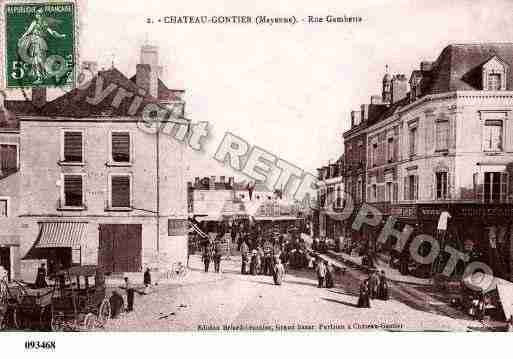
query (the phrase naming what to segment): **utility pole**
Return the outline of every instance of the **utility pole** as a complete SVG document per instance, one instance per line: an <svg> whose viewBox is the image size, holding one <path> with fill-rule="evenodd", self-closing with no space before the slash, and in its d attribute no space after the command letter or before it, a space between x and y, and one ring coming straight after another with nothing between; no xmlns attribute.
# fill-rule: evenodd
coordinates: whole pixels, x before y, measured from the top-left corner
<svg viewBox="0 0 513 359"><path fill-rule="evenodd" d="M159 119L156 135L156 197L157 195L156 202L156 231L157 231L156 236L156 243L157 255L161 254L160 253L160 208L160 161L159 156L160 148L159 144L160 128L160 121Z"/></svg>

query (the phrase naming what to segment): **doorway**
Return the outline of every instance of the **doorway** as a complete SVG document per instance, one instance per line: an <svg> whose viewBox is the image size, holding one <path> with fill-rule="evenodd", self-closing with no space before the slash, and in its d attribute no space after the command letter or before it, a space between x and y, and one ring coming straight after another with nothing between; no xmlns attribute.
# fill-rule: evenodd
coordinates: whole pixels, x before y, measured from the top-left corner
<svg viewBox="0 0 513 359"><path fill-rule="evenodd" d="M0 247L0 266L5 267L3 268L7 271L9 282L11 278L11 262L10 251L10 247Z"/></svg>
<svg viewBox="0 0 513 359"><path fill-rule="evenodd" d="M99 266L107 273L132 272L138 272L142 270L142 224L101 224L99 227L99 239L98 262Z"/></svg>

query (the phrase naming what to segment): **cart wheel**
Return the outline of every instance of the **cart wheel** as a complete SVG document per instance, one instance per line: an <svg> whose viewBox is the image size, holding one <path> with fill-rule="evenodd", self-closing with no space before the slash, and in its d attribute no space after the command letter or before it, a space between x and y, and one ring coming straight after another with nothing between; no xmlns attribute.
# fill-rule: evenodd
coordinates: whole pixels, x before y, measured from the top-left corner
<svg viewBox="0 0 513 359"><path fill-rule="evenodd" d="M109 300L105 297L99 309L98 320L99 327L103 328L111 316L111 308Z"/></svg>
<svg viewBox="0 0 513 359"><path fill-rule="evenodd" d="M51 306L50 305L43 308L40 315L40 329L43 331L52 331L52 327L53 311Z"/></svg>
<svg viewBox="0 0 513 359"><path fill-rule="evenodd" d="M92 313L87 313L89 314L86 314L83 321L82 328L85 330L93 330L96 326L97 321L97 317L96 315Z"/></svg>

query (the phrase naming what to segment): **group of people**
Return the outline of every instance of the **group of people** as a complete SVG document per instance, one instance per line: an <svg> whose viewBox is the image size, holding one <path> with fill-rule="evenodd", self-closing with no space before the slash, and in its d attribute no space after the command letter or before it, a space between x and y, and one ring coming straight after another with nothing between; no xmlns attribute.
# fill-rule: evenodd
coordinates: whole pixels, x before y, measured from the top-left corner
<svg viewBox="0 0 513 359"><path fill-rule="evenodd" d="M365 308L370 308L371 304L371 299L389 300L389 289L387 279L384 271L373 270L369 277L362 282L360 286L360 290L358 302L358 307Z"/></svg>
<svg viewBox="0 0 513 359"><path fill-rule="evenodd" d="M210 239L206 241L203 247L202 259L204 264L204 271L207 272L209 271L210 263L213 262L214 264L214 271L219 274L220 270L223 252L223 248L221 238L217 238L216 240Z"/></svg>
<svg viewBox="0 0 513 359"><path fill-rule="evenodd" d="M280 240L276 240L272 245L269 241L264 242L263 246L256 245L258 246L251 250L248 244L244 240L240 246L241 256L241 274L258 275L268 275L273 277L275 284L281 285L285 272L285 266L288 261L287 253L284 249L284 243L280 244Z"/></svg>
<svg viewBox="0 0 513 359"><path fill-rule="evenodd" d="M334 284L334 272L332 264L327 261L317 257L316 264L316 272L318 280L318 287L321 288L325 287L328 288L333 288Z"/></svg>

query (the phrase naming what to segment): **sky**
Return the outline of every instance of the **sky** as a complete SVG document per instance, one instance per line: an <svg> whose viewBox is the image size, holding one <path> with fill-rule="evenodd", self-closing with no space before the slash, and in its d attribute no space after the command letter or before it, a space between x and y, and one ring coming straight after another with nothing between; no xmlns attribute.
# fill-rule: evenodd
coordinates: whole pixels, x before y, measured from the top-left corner
<svg viewBox="0 0 513 359"><path fill-rule="evenodd" d="M513 1L499 0L493 2L477 0L445 0L407 1L403 0L313 1L289 1L261 0L257 2L234 0L207 2L192 0L178 2L161 0L129 1L88 0L84 2L80 38L80 60L95 60L103 67L110 67L112 60L117 68L129 76L133 76L139 57L139 48L145 41L160 46L160 61L164 69L162 78L169 87L186 89L187 117L196 122L207 121L211 124L212 138L206 143L206 153L188 153L189 163L187 177L231 174L229 170L212 159L225 132L229 131L307 171L315 173L315 169L337 159L343 152L342 134L350 124L350 111L369 101L371 95L381 93L381 81L387 63L391 73L402 73L409 77L422 60L434 61L444 47L450 43L491 41L496 42L513 41L513 27L509 26L513 12ZM201 15L295 16L299 19L309 16L360 16L364 20L357 24L332 24L216 25L146 23L146 18L174 15Z"/></svg>

